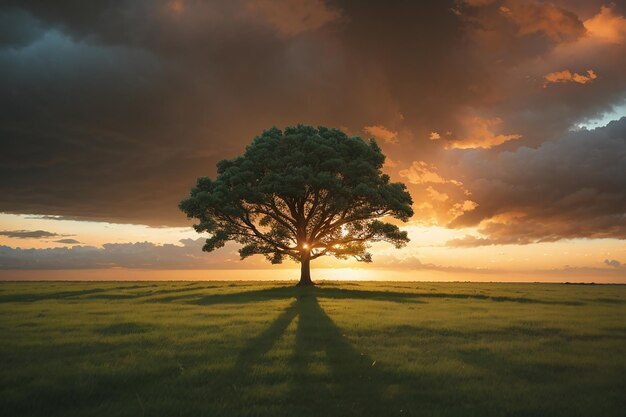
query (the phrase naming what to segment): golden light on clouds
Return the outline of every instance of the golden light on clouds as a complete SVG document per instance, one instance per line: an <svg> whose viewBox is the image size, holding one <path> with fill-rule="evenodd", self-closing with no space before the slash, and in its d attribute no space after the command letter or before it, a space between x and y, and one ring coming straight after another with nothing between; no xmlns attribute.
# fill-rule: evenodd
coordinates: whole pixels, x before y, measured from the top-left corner
<svg viewBox="0 0 626 417"><path fill-rule="evenodd" d="M518 36L522 37L540 33L557 42L570 41L584 35L585 31L584 27L574 14L562 8L550 3L542 3L531 1L507 0L504 5L500 7L499 11L510 20L516 24L518 28Z"/></svg>
<svg viewBox="0 0 626 417"><path fill-rule="evenodd" d="M584 22L585 27L593 38L612 43L623 43L626 39L626 18L615 13L613 7L602 6L598 14Z"/></svg>
<svg viewBox="0 0 626 417"><path fill-rule="evenodd" d="M451 218L455 218L461 216L463 213L474 210L479 205L475 202L470 200L465 200L455 204L450 208L448 212Z"/></svg>
<svg viewBox="0 0 626 417"><path fill-rule="evenodd" d="M395 168L398 166L398 163L392 159L388 157L386 157L385 160L384 167L388 169Z"/></svg>
<svg viewBox="0 0 626 417"><path fill-rule="evenodd" d="M563 83L572 82L580 84L585 84L593 81L597 79L597 75L592 69L587 70L586 74L573 73L569 70L558 71L547 74L544 77L546 81L544 87L551 83Z"/></svg>
<svg viewBox="0 0 626 417"><path fill-rule="evenodd" d="M434 201L441 202L447 201L450 197L446 193L437 191L432 186L428 186L426 190L430 199Z"/></svg>
<svg viewBox="0 0 626 417"><path fill-rule="evenodd" d="M399 175L407 179L411 184L429 184L427 183L440 184L448 183L461 184L457 181L452 179L447 179L440 175L435 165L434 164L430 164L424 161L414 161L409 168L399 171Z"/></svg>
<svg viewBox="0 0 626 417"><path fill-rule="evenodd" d="M386 143L391 144L395 144L399 143L398 136L398 132L388 129L383 126L379 125L372 126L367 126L363 129L365 133L370 135L377 139L381 140Z"/></svg>
<svg viewBox="0 0 626 417"><path fill-rule="evenodd" d="M507 134L497 133L498 128L502 125L503 121L500 117L488 118L475 116L463 118L461 123L464 127L465 132L465 136L460 139L449 141L445 144L447 149L468 149L479 148L488 149L502 144L509 141L522 138L521 134Z"/></svg>

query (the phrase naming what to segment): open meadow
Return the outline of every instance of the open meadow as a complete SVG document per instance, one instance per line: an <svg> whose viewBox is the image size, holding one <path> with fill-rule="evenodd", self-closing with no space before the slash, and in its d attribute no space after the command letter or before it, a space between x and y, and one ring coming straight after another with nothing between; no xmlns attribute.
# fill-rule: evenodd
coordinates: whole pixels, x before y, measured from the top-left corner
<svg viewBox="0 0 626 417"><path fill-rule="evenodd" d="M517 416L624 416L626 412L626 285L599 285L456 283L387 283L326 282L314 288L297 288L286 282L6 282L0 284L0 414L6 416Z"/></svg>

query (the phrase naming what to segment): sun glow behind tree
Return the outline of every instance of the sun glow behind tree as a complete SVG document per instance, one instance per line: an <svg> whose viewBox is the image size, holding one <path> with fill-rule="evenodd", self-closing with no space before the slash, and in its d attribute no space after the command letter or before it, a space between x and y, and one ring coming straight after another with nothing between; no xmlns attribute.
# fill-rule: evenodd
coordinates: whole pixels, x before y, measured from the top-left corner
<svg viewBox="0 0 626 417"><path fill-rule="evenodd" d="M210 252L233 240L243 245L239 252L242 259L257 254L263 255L274 265L288 258L301 263L300 285L311 285L310 261L323 256L334 256L340 259L352 257L361 262L371 262L372 256L368 250L370 242L386 241L401 249L409 240L406 233L393 224L384 222L378 219L387 216L406 222L413 214L411 197L403 183L391 183L388 176L381 172L385 158L374 139L367 143L358 137L349 137L338 129L298 125L286 128L284 133L276 128L269 129L255 139L242 156L219 162L217 179L201 177L189 197L179 204L188 217L200 220L195 226L196 231L210 233L203 250Z"/></svg>

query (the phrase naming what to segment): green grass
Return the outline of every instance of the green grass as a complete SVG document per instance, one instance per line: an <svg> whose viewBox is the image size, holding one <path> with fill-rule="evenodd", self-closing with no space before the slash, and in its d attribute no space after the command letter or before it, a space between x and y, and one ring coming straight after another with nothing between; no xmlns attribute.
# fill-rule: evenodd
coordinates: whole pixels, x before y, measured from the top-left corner
<svg viewBox="0 0 626 417"><path fill-rule="evenodd" d="M538 284L418 283L326 283L316 288L295 288L285 283L155 282L75 283L0 283L0 416L402 416L626 416L626 286Z"/></svg>

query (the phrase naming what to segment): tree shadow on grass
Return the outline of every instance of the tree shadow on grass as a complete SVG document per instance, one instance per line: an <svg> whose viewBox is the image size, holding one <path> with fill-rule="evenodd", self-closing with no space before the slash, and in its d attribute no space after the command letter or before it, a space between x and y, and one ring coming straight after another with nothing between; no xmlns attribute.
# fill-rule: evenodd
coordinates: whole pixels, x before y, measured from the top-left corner
<svg viewBox="0 0 626 417"><path fill-rule="evenodd" d="M417 375L388 369L351 344L341 330L323 309L318 300L355 299L405 303L421 303L423 298L473 298L498 301L552 303L547 300L534 300L466 294L408 293L347 289L320 286L312 288L278 287L259 290L186 298L178 301L205 306L296 299L272 323L265 331L250 340L239 353L234 366L216 377L211 385L213 396L211 408L215 415L242 415L357 416L407 416L419 412L421 406L458 410L469 403L474 404L477 400L465 398L457 387L464 381L462 376L447 375ZM295 330L295 340L291 352L280 357L274 349L279 346L284 349L281 339L288 332L291 324Z"/></svg>
<svg viewBox="0 0 626 417"><path fill-rule="evenodd" d="M399 415L407 411L406 407L385 397L391 381L389 376L379 371L379 365L363 352L359 352L347 339L340 329L320 306L315 292L303 293L298 299L297 304L299 318L292 364L295 375L291 395L294 405L304 403L304 409L315 415L339 415L344 416L353 415L357 416L370 415Z"/></svg>
<svg viewBox="0 0 626 417"><path fill-rule="evenodd" d="M408 415L406 406L386 400L385 394L390 377L382 377L375 362L368 356L351 345L341 330L324 311L317 300L325 294L316 288L296 289L296 300L260 334L249 341L239 354L235 364L230 370L216 379L214 389L221 390L217 400L224 415L281 415L287 410L300 416L338 415L342 416L385 415ZM292 351L288 356L286 373L272 375L271 369L267 370L268 356L292 323L296 323L295 340ZM282 382L287 384L286 392L279 396L273 395L264 396L254 392L259 385L278 385ZM262 372L262 365L266 365L267 375Z"/></svg>

